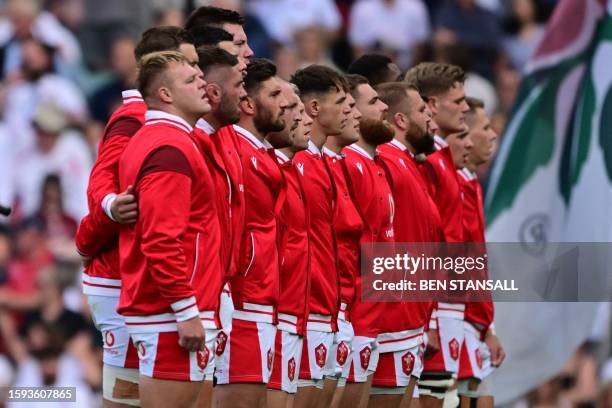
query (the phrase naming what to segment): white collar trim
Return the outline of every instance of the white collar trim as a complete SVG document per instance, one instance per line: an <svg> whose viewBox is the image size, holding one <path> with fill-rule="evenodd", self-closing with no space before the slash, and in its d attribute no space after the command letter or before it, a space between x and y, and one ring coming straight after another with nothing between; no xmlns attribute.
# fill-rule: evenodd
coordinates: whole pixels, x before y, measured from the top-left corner
<svg viewBox="0 0 612 408"><path fill-rule="evenodd" d="M283 164L289 162L290 160L288 156L280 150L276 149L275 152L277 158L280 164Z"/></svg>
<svg viewBox="0 0 612 408"><path fill-rule="evenodd" d="M317 155L321 157L322 155L322 153L320 149L310 140L309 139L307 151L308 150L311 154Z"/></svg>
<svg viewBox="0 0 612 408"><path fill-rule="evenodd" d="M233 127L237 132L240 135L257 149L262 148L267 150L272 148L272 145L266 140L261 141L254 136L251 132L243 128L238 125L233 125Z"/></svg>
<svg viewBox="0 0 612 408"><path fill-rule="evenodd" d="M358 153L367 158L371 160L374 160L374 157L373 157L364 149L355 143L354 143L349 146L346 148L353 150Z"/></svg>
<svg viewBox="0 0 612 408"><path fill-rule="evenodd" d="M200 118L196 124L196 127L202 130L208 134L212 136L216 131L216 129L207 121L203 118Z"/></svg>
<svg viewBox="0 0 612 408"><path fill-rule="evenodd" d="M150 125L160 123L164 123L172 125L190 134L193 130L192 126L185 120L179 116L162 111L158 110L148 110L145 114L145 125Z"/></svg>
<svg viewBox="0 0 612 408"><path fill-rule="evenodd" d="M343 157L341 153L337 153L325 146L323 148L323 154L333 158L339 159L339 160L343 159Z"/></svg>
<svg viewBox="0 0 612 408"><path fill-rule="evenodd" d="M122 91L122 95L123 103L125 104L135 102L144 102L144 100L140 92L136 89L132 89L128 90Z"/></svg>

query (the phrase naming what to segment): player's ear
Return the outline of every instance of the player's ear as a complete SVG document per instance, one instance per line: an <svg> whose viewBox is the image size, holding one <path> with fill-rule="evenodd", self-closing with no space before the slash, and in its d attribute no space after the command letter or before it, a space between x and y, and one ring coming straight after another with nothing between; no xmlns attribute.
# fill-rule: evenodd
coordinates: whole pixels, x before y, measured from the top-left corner
<svg viewBox="0 0 612 408"><path fill-rule="evenodd" d="M163 86L159 88L158 89L157 93L159 98L162 102L170 104L174 102L173 101L172 93L169 88Z"/></svg>
<svg viewBox="0 0 612 408"><path fill-rule="evenodd" d="M207 96L212 103L216 104L220 103L220 102L222 98L222 91L220 87L216 84L214 83L208 83L206 86L206 90Z"/></svg>
<svg viewBox="0 0 612 408"><path fill-rule="evenodd" d="M405 114L398 112L397 111L393 117L393 123L398 129L402 130L406 130L408 127L408 119Z"/></svg>
<svg viewBox="0 0 612 408"><path fill-rule="evenodd" d="M254 101L251 97L247 96L245 98L240 101L240 107L241 111L250 116L254 116L255 114L255 105Z"/></svg>
<svg viewBox="0 0 612 408"><path fill-rule="evenodd" d="M438 97L436 96L431 96L426 98L426 102L433 115L437 114L439 106L440 101Z"/></svg>
<svg viewBox="0 0 612 408"><path fill-rule="evenodd" d="M321 106L319 102L316 98L310 98L305 105L306 113L312 118L314 118L318 116L320 112Z"/></svg>

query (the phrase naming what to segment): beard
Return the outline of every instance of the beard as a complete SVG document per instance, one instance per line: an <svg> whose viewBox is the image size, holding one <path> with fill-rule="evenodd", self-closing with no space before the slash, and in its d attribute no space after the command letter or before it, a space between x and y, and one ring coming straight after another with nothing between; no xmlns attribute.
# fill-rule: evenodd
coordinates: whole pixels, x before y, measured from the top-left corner
<svg viewBox="0 0 612 408"><path fill-rule="evenodd" d="M411 122L410 127L408 130L408 140L414 149L416 154L428 154L434 152L434 135L427 132L427 130L420 128L415 124Z"/></svg>
<svg viewBox="0 0 612 408"><path fill-rule="evenodd" d="M393 139L395 133L393 127L388 123L380 119L362 118L359 123L361 136L365 142L371 145L376 146L389 142Z"/></svg>
<svg viewBox="0 0 612 408"><path fill-rule="evenodd" d="M283 118L274 118L272 113L270 109L264 107L260 104L256 102L257 104L256 108L257 112L253 119L255 128L262 134L267 134L273 132L281 132L285 127L285 122Z"/></svg>
<svg viewBox="0 0 612 408"><path fill-rule="evenodd" d="M240 111L237 104L232 103L226 95L224 94L219 105L217 115L219 119L223 126L225 126L238 123L240 119Z"/></svg>

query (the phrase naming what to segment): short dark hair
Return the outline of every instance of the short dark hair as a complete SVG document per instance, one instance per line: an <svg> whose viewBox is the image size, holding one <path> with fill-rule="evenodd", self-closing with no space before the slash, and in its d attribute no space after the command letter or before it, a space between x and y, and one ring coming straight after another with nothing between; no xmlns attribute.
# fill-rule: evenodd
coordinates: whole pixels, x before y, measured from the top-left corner
<svg viewBox="0 0 612 408"><path fill-rule="evenodd" d="M423 98L440 95L446 92L454 86L458 82L464 84L466 77L465 71L461 68L455 65L440 63L425 62L427 63L421 63L410 69L406 74L404 80L411 85L418 89Z"/></svg>
<svg viewBox="0 0 612 408"><path fill-rule="evenodd" d="M237 57L218 47L199 47L197 51L199 59L199 66L204 75L207 75L213 68L223 66L232 67L238 64L238 60Z"/></svg>
<svg viewBox="0 0 612 408"><path fill-rule="evenodd" d="M359 85L366 84L370 84L367 78L361 75L357 74L349 74L345 76L345 78L348 85L348 89L353 97L357 100L358 94L357 89Z"/></svg>
<svg viewBox="0 0 612 408"><path fill-rule="evenodd" d="M233 42L233 35L221 28L212 26L195 26L188 30L194 40L194 44L197 48L203 46L214 46L218 45L221 41L228 41Z"/></svg>
<svg viewBox="0 0 612 408"><path fill-rule="evenodd" d="M253 96L259 89L263 82L275 76L276 76L277 70L276 65L270 60L263 58L258 58L253 60L247 65L245 78L244 76L245 90L249 96Z"/></svg>
<svg viewBox="0 0 612 408"><path fill-rule="evenodd" d="M406 113L411 108L408 100L407 91L413 90L418 92L416 88L405 82L388 82L380 84L375 87L381 101L388 105L388 117L392 117L398 112Z"/></svg>
<svg viewBox="0 0 612 408"><path fill-rule="evenodd" d="M326 66L313 64L297 71L291 77L290 82L297 86L302 96L307 96L313 94L322 94L337 90L343 90L348 91L348 84L343 76L333 69Z"/></svg>
<svg viewBox="0 0 612 408"><path fill-rule="evenodd" d="M365 54L357 59L348 67L347 72L350 74L358 74L366 77L371 85L373 86L391 79L388 78L390 73L389 64L394 62L387 56L379 54ZM391 80L395 80L398 78L394 78Z"/></svg>
<svg viewBox="0 0 612 408"><path fill-rule="evenodd" d="M173 26L162 26L150 28L143 32L139 41L136 45L134 51L135 58L138 62L144 55L154 52L167 51L177 51L182 43L193 44L194 42L192 37L189 32L182 28Z"/></svg>
<svg viewBox="0 0 612 408"><path fill-rule="evenodd" d="M210 25L219 27L226 23L240 25L244 25L244 19L238 12L221 8L208 6L203 6L193 11L187 19L185 26L186 29L192 29L193 27L200 26Z"/></svg>

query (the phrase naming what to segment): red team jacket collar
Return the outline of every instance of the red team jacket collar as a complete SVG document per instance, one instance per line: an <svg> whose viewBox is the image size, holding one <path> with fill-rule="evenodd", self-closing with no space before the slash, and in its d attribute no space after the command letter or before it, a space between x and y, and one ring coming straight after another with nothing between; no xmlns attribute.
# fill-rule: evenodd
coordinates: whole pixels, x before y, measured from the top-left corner
<svg viewBox="0 0 612 408"><path fill-rule="evenodd" d="M123 104L126 104L134 102L144 102L143 98L141 94L138 90L134 89L132 89L128 90L122 91L122 94Z"/></svg>
<svg viewBox="0 0 612 408"><path fill-rule="evenodd" d="M216 132L216 129L208 122L204 119L200 118L196 124L196 127L202 130L211 136Z"/></svg>
<svg viewBox="0 0 612 408"><path fill-rule="evenodd" d="M188 133L192 133L193 129L189 123L179 116L162 111L156 110L148 110L145 115L145 125L150 125L154 124L163 123L171 125L176 127Z"/></svg>
<svg viewBox="0 0 612 408"><path fill-rule="evenodd" d="M347 149L350 149L363 156L371 160L374 160L374 157L373 157L364 149L355 143L347 147Z"/></svg>
<svg viewBox="0 0 612 408"><path fill-rule="evenodd" d="M283 165L291 161L283 152L279 150L275 150L275 153L279 164Z"/></svg>
<svg viewBox="0 0 612 408"><path fill-rule="evenodd" d="M310 140L309 139L307 151L312 154L317 156L322 157L322 153L320 149Z"/></svg>
<svg viewBox="0 0 612 408"><path fill-rule="evenodd" d="M448 144L443 138L438 135L434 135L434 141L436 149L436 150L440 150L443 148L448 146Z"/></svg>
<svg viewBox="0 0 612 408"><path fill-rule="evenodd" d="M476 173L471 172L469 169L464 167L463 169L457 170L460 175L467 181L475 180L478 178L477 177Z"/></svg>
<svg viewBox="0 0 612 408"><path fill-rule="evenodd" d="M403 144L396 139L394 139L390 142L386 144L397 149L401 151L409 153L411 156L412 157L416 156Z"/></svg>
<svg viewBox="0 0 612 408"><path fill-rule="evenodd" d="M268 141L264 139L263 142L258 139L249 131L237 125L233 125L233 127L238 134L244 139L250 143L254 148L259 149L264 149L266 150L273 149L273 147Z"/></svg>
<svg viewBox="0 0 612 408"><path fill-rule="evenodd" d="M332 158L334 158L338 160L342 160L344 157L341 153L339 154L328 148L329 147L324 146L323 149L323 154L328 156Z"/></svg>

